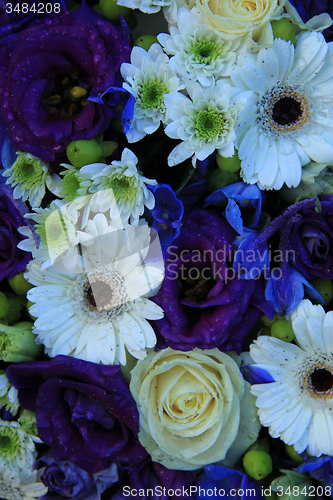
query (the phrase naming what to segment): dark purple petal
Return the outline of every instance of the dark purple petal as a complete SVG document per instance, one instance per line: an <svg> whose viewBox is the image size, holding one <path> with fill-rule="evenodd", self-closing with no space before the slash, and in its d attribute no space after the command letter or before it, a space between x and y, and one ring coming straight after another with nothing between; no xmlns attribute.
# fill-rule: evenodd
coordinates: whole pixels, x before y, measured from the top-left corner
<svg viewBox="0 0 333 500"><path fill-rule="evenodd" d="M49 361L26 363L11 365L8 369L8 375L13 385L19 389L19 400L22 407L36 411L38 432L41 439L50 446L57 460L68 459L84 470L93 473L108 467L112 461L127 464L140 462L147 454L136 438L139 428L138 412L136 405L122 376L119 366L100 365L64 356L58 356Z"/></svg>

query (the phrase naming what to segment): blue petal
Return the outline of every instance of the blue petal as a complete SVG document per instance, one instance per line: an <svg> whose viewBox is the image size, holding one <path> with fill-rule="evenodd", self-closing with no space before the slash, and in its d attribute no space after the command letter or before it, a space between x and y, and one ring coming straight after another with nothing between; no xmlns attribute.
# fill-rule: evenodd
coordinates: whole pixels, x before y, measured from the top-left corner
<svg viewBox="0 0 333 500"><path fill-rule="evenodd" d="M237 204L233 199L229 199L227 207L226 206L225 216L230 225L242 236L243 236L243 223L241 215L241 211Z"/></svg>
<svg viewBox="0 0 333 500"><path fill-rule="evenodd" d="M252 385L257 384L270 383L275 382L274 378L265 370L255 365L247 365L242 368L241 371L244 379Z"/></svg>
<svg viewBox="0 0 333 500"><path fill-rule="evenodd" d="M233 269L240 278L248 280L257 278L262 272L268 273L270 268L269 253L267 243L265 243L259 247L256 243L257 236L257 232L248 229L244 231L245 239L240 244L235 254Z"/></svg>
<svg viewBox="0 0 333 500"><path fill-rule="evenodd" d="M267 284L265 292L265 297L272 305L277 312L283 314L291 314L297 307L304 296L304 285L309 293L309 290L313 297L322 303L324 303L322 296L318 293L302 275L288 264L284 269L282 267L278 269L273 270Z"/></svg>
<svg viewBox="0 0 333 500"><path fill-rule="evenodd" d="M333 459L332 458L332 457L324 455L322 455L322 456L309 459L306 463L302 464L294 470L300 473L304 473L316 470L322 466L325 463Z"/></svg>
<svg viewBox="0 0 333 500"><path fill-rule="evenodd" d="M88 99L89 101L96 102L100 104L106 104L112 107L116 108L120 105L124 106L121 116L121 124L122 124L125 135L129 129L133 119L134 109L134 98L132 94L125 89L121 87L110 86L109 88L104 91L101 95L91 95Z"/></svg>

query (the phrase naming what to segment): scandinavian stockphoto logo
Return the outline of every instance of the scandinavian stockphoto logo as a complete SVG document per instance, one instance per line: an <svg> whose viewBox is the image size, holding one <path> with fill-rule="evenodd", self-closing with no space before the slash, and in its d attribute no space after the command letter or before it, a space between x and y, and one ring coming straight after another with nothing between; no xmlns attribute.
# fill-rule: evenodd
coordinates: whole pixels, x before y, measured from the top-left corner
<svg viewBox="0 0 333 500"><path fill-rule="evenodd" d="M157 232L142 221L141 225L133 226L122 220L112 189L108 189L91 195L79 198L51 212L45 221L45 241L49 259L48 263L57 273L81 275L82 286L86 287L91 305L99 311L121 308L127 302L134 301L140 297L149 297L156 293L164 278L164 264L162 250ZM104 214L99 210L105 200L104 207Z"/></svg>

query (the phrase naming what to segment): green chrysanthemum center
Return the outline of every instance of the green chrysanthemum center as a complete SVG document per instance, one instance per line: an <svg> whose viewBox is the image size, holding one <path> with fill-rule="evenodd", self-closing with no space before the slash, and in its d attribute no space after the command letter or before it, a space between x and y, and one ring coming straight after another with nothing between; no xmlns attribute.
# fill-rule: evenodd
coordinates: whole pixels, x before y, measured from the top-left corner
<svg viewBox="0 0 333 500"><path fill-rule="evenodd" d="M116 202L133 204L137 197L137 193L138 189L135 177L126 176L120 173L115 173L107 179L107 183L104 187L108 189L112 189L114 197Z"/></svg>
<svg viewBox="0 0 333 500"><path fill-rule="evenodd" d="M167 91L167 87L166 84L162 83L158 80L154 81L146 82L140 86L139 91L139 97L141 104L142 108L147 109L157 108L157 109L161 108L164 104L164 95Z"/></svg>
<svg viewBox="0 0 333 500"><path fill-rule="evenodd" d="M218 137L222 137L226 135L229 131L228 122L224 112L217 109L213 110L202 110L198 112L195 118L195 123L196 135L202 139L209 140L217 139Z"/></svg>
<svg viewBox="0 0 333 500"><path fill-rule="evenodd" d="M208 64L215 60L223 54L222 46L215 43L211 41L203 41L201 42L196 42L193 46L191 52L196 60L198 62L204 64Z"/></svg>
<svg viewBox="0 0 333 500"><path fill-rule="evenodd" d="M64 244L67 248L67 230L65 222L60 212L56 210L50 214L46 214L45 218L42 222L35 226L36 232L41 238L41 243L42 243L53 249L62 247Z"/></svg>
<svg viewBox="0 0 333 500"><path fill-rule="evenodd" d="M38 158L34 159L29 154L20 152L16 160L12 166L10 170L11 176L10 182L13 186L19 184L23 188L29 190L39 184L43 183L46 172L43 168L41 162Z"/></svg>
<svg viewBox="0 0 333 500"><path fill-rule="evenodd" d="M20 441L19 437L15 431L3 425L0 429L0 456L9 460L14 458L17 454L19 450L20 446Z"/></svg>
<svg viewBox="0 0 333 500"><path fill-rule="evenodd" d="M75 171L67 171L63 177L59 184L62 187L61 194L65 199L66 201L70 202L79 196L78 191L80 188L80 175Z"/></svg>

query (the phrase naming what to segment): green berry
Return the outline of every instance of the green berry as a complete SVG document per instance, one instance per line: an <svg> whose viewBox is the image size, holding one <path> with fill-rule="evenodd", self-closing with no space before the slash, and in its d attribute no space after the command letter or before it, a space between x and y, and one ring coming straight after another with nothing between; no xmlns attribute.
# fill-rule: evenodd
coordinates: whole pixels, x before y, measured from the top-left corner
<svg viewBox="0 0 333 500"><path fill-rule="evenodd" d="M30 307L34 305L34 302L32 302L28 300L27 303L27 310L28 314L34 322L37 318L31 315L29 311Z"/></svg>
<svg viewBox="0 0 333 500"><path fill-rule="evenodd" d="M271 328L271 336L277 338L286 342L291 342L294 340L295 336L290 321L283 319L285 320L279 320L273 323L273 324Z"/></svg>
<svg viewBox="0 0 333 500"><path fill-rule="evenodd" d="M73 141L67 146L66 153L69 160L75 167L80 168L84 166L89 164L98 162L102 155L102 150L95 138L90 140L83 140Z"/></svg>
<svg viewBox="0 0 333 500"><path fill-rule="evenodd" d="M226 158L217 153L216 156L216 162L218 167L223 171L230 172L234 173L239 171L241 166L241 163L237 152L231 157Z"/></svg>
<svg viewBox="0 0 333 500"><path fill-rule="evenodd" d="M208 191L213 192L216 190L225 186L239 181L239 175L236 173L223 171L218 168L210 170L207 174L206 179L206 184Z"/></svg>
<svg viewBox="0 0 333 500"><path fill-rule="evenodd" d="M318 292L321 295L325 301L325 305L328 305L331 301L333 297L333 288L332 281L327 278L323 278L319 277L312 280L311 279L311 284Z"/></svg>
<svg viewBox="0 0 333 500"><path fill-rule="evenodd" d="M33 286L24 279L23 272L20 272L12 278L8 280L8 283L14 292L18 295L20 295L25 296L26 294Z"/></svg>
<svg viewBox="0 0 333 500"><path fill-rule="evenodd" d="M0 292L0 318L2 318L5 316L9 309L9 304L8 300L6 296L3 292Z"/></svg>
<svg viewBox="0 0 333 500"><path fill-rule="evenodd" d="M267 476L272 472L272 461L270 456L267 452L259 450L250 450L244 455L243 460L243 466L247 474L251 477L257 480L261 480Z"/></svg>
<svg viewBox="0 0 333 500"><path fill-rule="evenodd" d="M285 17L280 18L282 19L271 21L271 24L274 38L281 38L285 40L290 42L295 45L296 41L295 25L287 18Z"/></svg>
<svg viewBox="0 0 333 500"><path fill-rule="evenodd" d="M294 462L299 463L303 463L304 461L304 460L301 456L301 455L296 452L293 445L285 445L285 448L288 455Z"/></svg>
<svg viewBox="0 0 333 500"><path fill-rule="evenodd" d="M158 43L158 40L156 36L155 35L147 34L148 35L143 35L139 37L135 40L134 45L137 46L144 48L147 52L153 43Z"/></svg>
<svg viewBox="0 0 333 500"><path fill-rule="evenodd" d="M111 20L118 20L120 14L124 17L125 17L129 14L131 10L129 8L118 5L116 1L114 0L99 0L99 6L102 13L105 17Z"/></svg>

